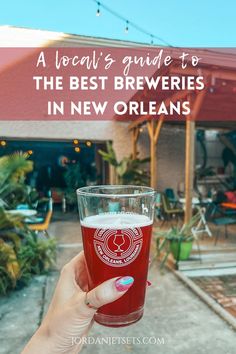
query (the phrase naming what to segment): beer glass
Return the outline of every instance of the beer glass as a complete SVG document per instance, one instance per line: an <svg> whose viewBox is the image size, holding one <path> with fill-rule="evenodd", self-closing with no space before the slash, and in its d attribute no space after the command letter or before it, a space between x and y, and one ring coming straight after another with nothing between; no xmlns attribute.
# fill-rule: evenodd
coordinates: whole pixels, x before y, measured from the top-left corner
<svg viewBox="0 0 236 354"><path fill-rule="evenodd" d="M89 280L89 288L90 290L110 278L124 276L131 276L135 279L132 287L119 299L112 303L105 305L98 309L95 315L95 321L101 324L112 327L118 327L131 324L139 320L143 314L149 258L149 253L154 212L154 203L155 193L152 188L139 186L100 185L84 187L77 190L78 204L82 234L84 250Z"/></svg>

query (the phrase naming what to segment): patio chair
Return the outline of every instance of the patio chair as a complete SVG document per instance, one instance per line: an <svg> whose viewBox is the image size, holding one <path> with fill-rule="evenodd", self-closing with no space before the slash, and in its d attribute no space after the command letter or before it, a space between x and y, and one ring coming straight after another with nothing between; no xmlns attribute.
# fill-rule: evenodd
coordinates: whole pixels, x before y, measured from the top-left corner
<svg viewBox="0 0 236 354"><path fill-rule="evenodd" d="M48 232L48 230L52 216L53 209L53 205L52 198L50 198L48 202L48 209L46 213L45 218L41 221L43 222L39 222L33 223L35 222L30 222L28 225L29 229L38 233L42 232L45 236L49 238L50 236ZM38 218L34 219L37 220L37 219ZM33 218L32 221L34 220Z"/></svg>
<svg viewBox="0 0 236 354"><path fill-rule="evenodd" d="M214 225L218 227L218 229L216 233L215 240L215 246L217 243L219 238L220 232L220 226L224 226L225 236L226 239L228 236L228 225L236 224L236 220L235 218L224 216L226 217L221 217L213 219L212 221Z"/></svg>
<svg viewBox="0 0 236 354"><path fill-rule="evenodd" d="M159 222L159 220L163 220L164 218L163 219L162 206L162 200L161 193L157 192L156 194L155 205L155 217Z"/></svg>
<svg viewBox="0 0 236 354"><path fill-rule="evenodd" d="M58 188L52 188L50 192L51 192L51 195L54 205L61 205L63 213L64 212L66 211L66 199L65 194L63 190Z"/></svg>
<svg viewBox="0 0 236 354"><path fill-rule="evenodd" d="M171 220L174 216L175 217L179 218L177 217L183 216L184 212L184 210L180 208L174 207L172 207L170 202L166 195L163 192L162 197L163 214L166 222L167 221Z"/></svg>
<svg viewBox="0 0 236 354"><path fill-rule="evenodd" d="M221 203L215 202L217 201L212 201L208 206L206 212L206 219L211 221L218 217L236 217L236 210L225 207L222 206Z"/></svg>
<svg viewBox="0 0 236 354"><path fill-rule="evenodd" d="M218 217L232 217L236 216L236 208L232 207L231 203L229 203L226 196L224 192L220 191L218 191L211 202L208 204L206 212L206 220L210 220L214 219Z"/></svg>
<svg viewBox="0 0 236 354"><path fill-rule="evenodd" d="M168 188L166 189L165 190L165 194L169 201L169 202L174 204L178 203L178 199L176 198L174 190L172 188Z"/></svg>

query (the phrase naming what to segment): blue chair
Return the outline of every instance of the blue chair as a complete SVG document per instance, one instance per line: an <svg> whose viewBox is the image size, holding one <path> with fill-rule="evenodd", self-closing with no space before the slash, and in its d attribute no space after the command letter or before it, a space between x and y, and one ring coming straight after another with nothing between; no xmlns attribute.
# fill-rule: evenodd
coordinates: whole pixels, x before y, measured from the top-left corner
<svg viewBox="0 0 236 354"><path fill-rule="evenodd" d="M162 200L161 193L157 192L156 194L155 205L155 216L157 220L163 220L162 209Z"/></svg>
<svg viewBox="0 0 236 354"><path fill-rule="evenodd" d="M173 203L170 202L165 193L163 193L161 197L162 198L162 202L164 219L165 221L169 221L173 218L178 218L184 215L184 211L183 209L176 206L176 203L173 207Z"/></svg>
<svg viewBox="0 0 236 354"><path fill-rule="evenodd" d="M218 227L218 231L216 233L215 241L215 245L216 245L219 238L220 230L220 226L224 226L225 232L225 238L229 237L228 236L228 225L236 224L236 220L235 218L224 216L226 217L219 217L212 220L212 223L216 226Z"/></svg>
<svg viewBox="0 0 236 354"><path fill-rule="evenodd" d="M176 207L178 203L179 202L177 197L176 196L174 190L171 188L167 188L164 193L168 199L169 203L171 203L173 207Z"/></svg>
<svg viewBox="0 0 236 354"><path fill-rule="evenodd" d="M170 202L175 201L177 200L175 196L174 190L171 188L167 188L166 190L165 188L165 193Z"/></svg>

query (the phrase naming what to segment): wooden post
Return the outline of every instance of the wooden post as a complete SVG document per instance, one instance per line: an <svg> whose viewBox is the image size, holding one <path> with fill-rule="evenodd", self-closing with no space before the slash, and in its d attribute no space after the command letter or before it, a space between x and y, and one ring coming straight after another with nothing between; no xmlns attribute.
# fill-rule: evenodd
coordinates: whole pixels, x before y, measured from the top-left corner
<svg viewBox="0 0 236 354"><path fill-rule="evenodd" d="M152 120L147 122L147 126L150 139L150 171L151 179L150 184L152 188L157 189L157 153L156 149L157 143L161 128L162 125L164 120L164 115L162 115L159 119L157 125L153 118Z"/></svg>
<svg viewBox="0 0 236 354"><path fill-rule="evenodd" d="M154 138L155 126L155 122L153 118L152 120L147 123L148 130L150 139L150 173L151 179L150 184L152 188L156 189L157 181L157 171L156 166L157 162L156 153L156 146Z"/></svg>
<svg viewBox="0 0 236 354"><path fill-rule="evenodd" d="M186 122L186 146L185 173L185 223L189 222L192 216L192 204L193 190L194 168L194 164L195 142L195 123L189 116Z"/></svg>
<svg viewBox="0 0 236 354"><path fill-rule="evenodd" d="M128 130L133 130L138 127L142 124L147 123L148 131L150 139L150 155L151 161L150 165L151 179L151 186L156 189L157 185L157 164L156 147L161 127L163 123L164 119L164 115L161 115L159 119L157 125L155 122L153 116L149 115L145 115L141 117L136 121L131 123ZM177 92L171 96L166 98L164 102L166 108L169 107L171 102L173 103L186 97L189 92L188 90L184 91ZM135 134L136 133L132 132L133 140L133 156L137 155L136 145L135 138ZM157 107L157 111L161 105L160 103Z"/></svg>
<svg viewBox="0 0 236 354"><path fill-rule="evenodd" d="M139 127L134 127L136 128L132 129L132 155L133 159L136 159L137 157L137 143L139 135Z"/></svg>
<svg viewBox="0 0 236 354"><path fill-rule="evenodd" d="M116 171L114 166L109 165L109 184L116 185L117 183L117 178Z"/></svg>
<svg viewBox="0 0 236 354"><path fill-rule="evenodd" d="M192 216L192 206L193 188L194 174L195 164L194 160L195 154L195 120L201 108L202 103L206 93L206 90L199 92L194 102L192 104L190 95L188 96L188 100L190 103L191 110L191 114L187 117L186 124L186 146L185 157L186 155L185 162L185 219L185 223L189 222Z"/></svg>

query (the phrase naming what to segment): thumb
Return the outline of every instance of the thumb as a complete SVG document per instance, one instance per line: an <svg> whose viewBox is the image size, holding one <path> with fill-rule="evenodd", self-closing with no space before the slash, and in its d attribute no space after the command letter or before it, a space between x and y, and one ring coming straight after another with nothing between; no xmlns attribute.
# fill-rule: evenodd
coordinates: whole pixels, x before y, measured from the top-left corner
<svg viewBox="0 0 236 354"><path fill-rule="evenodd" d="M110 303L118 299L124 295L133 284L134 278L130 276L126 276L120 277L113 278L104 282L98 286L87 293L85 293L81 304L81 293L79 296L80 300L79 301L79 306L78 310L81 315L93 316L97 309L102 306L106 304Z"/></svg>

